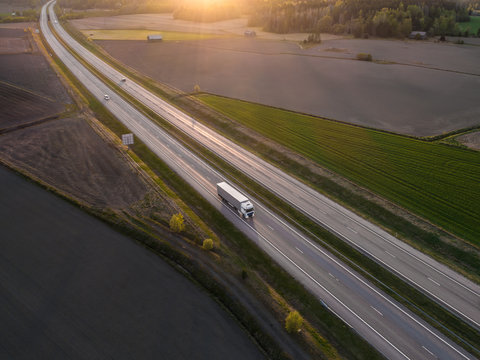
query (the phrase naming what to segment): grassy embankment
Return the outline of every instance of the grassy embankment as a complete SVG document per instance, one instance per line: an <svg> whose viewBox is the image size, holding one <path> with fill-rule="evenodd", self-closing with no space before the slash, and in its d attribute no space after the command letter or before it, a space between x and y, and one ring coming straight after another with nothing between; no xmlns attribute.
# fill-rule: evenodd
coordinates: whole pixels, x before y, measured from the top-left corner
<svg viewBox="0 0 480 360"><path fill-rule="evenodd" d="M131 149L145 164L185 202L200 215L206 223L230 245L229 253L237 257L233 262L241 265L243 269L248 269L250 279L258 275L280 293L282 297L295 306L309 322L304 329L313 340L318 348L326 358L338 358L337 352L333 347L341 349L341 355L347 358L382 358L379 354L334 315L324 308L321 303L257 247L229 222L211 205L164 163L138 139ZM229 295L227 290L216 282L192 260L174 251L166 244L160 243L155 239L146 223L137 220L126 222L112 214L100 214L103 218L126 233L133 234L138 241L188 270L190 276L208 290L228 308L268 354L272 358L283 358L275 344L262 330L253 317L233 298ZM75 85L88 100L89 105L99 119L118 136L129 131L112 116L69 72L57 59L58 64L69 77L71 83Z"/></svg>
<svg viewBox="0 0 480 360"><path fill-rule="evenodd" d="M147 40L147 35L162 35L164 41L177 41L196 40L200 40L223 37L227 37L225 35L221 35L204 33L190 33L166 31L131 29L133 30L111 30L96 29L92 30L82 30L82 33L88 38L92 40Z"/></svg>
<svg viewBox="0 0 480 360"><path fill-rule="evenodd" d="M480 26L480 16L471 16L469 22L459 22L458 24L461 31L464 32L468 29L469 29L469 34L472 35L476 35Z"/></svg>
<svg viewBox="0 0 480 360"><path fill-rule="evenodd" d="M479 335L452 315L422 294L394 276L379 265L364 256L300 214L294 209L270 196L265 190L245 176L201 147L195 144L185 136L178 135L185 144L201 152L204 157L218 168L227 173L233 178L248 186L251 192L256 192L256 196L274 209L285 214L292 214L291 221L311 234L345 261L369 278L381 288L424 318L428 321L435 319L432 323L454 339L454 335L441 326L445 326L471 343L476 343ZM93 43L85 41L84 37L73 29L68 28L72 35L85 46L108 62L122 71L132 78L143 83L146 87L175 104L191 112L203 120L215 125L216 116L207 115L192 104L189 99L161 86L131 70L123 67L108 56ZM327 184L328 190L335 191L357 204L360 203L366 209L375 209L376 215L380 214L388 225L392 219L400 228L408 230L423 239L435 241L432 235L389 213L379 206L340 187L332 181L323 179L323 184ZM172 126L160 119L156 119L163 126L172 131ZM155 114L147 109L143 109L144 113L155 118ZM283 158L281 162L285 164L292 164L288 159ZM252 143L247 140L241 138L241 143ZM427 310L427 315L419 309ZM272 153L271 149L262 149ZM221 126L223 132L227 127ZM237 137L239 132L234 131ZM116 87L115 83L110 85ZM374 278L371 274L375 274Z"/></svg>
<svg viewBox="0 0 480 360"><path fill-rule="evenodd" d="M476 247L480 247L480 158L480 152L415 139L282 110L251 103L209 95L205 95L200 99L215 109L244 125L335 172L444 228L448 231L462 237Z"/></svg>

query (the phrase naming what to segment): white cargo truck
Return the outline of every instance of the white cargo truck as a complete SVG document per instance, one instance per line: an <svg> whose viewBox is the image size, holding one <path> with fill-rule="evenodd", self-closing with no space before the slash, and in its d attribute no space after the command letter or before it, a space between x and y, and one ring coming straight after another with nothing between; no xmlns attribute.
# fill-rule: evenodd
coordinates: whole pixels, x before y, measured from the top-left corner
<svg viewBox="0 0 480 360"><path fill-rule="evenodd" d="M237 190L225 182L220 182L222 183L217 183L217 194L221 197L223 201L227 203L236 209L239 214L245 218L249 218L254 216L254 208L252 204L247 197L242 194Z"/></svg>

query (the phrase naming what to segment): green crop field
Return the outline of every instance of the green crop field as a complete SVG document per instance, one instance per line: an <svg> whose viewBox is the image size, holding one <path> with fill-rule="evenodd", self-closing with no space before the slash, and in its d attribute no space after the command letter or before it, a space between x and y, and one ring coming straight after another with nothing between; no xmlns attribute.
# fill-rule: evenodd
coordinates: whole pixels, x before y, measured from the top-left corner
<svg viewBox="0 0 480 360"><path fill-rule="evenodd" d="M469 29L469 33L475 35L480 27L480 16L471 16L469 22L462 22L458 23L459 27L463 33L467 28Z"/></svg>
<svg viewBox="0 0 480 360"><path fill-rule="evenodd" d="M239 122L328 168L362 186L367 188L476 245L480 246L480 152L458 148L438 143L427 142L393 134L373 130L251 103L208 95L199 98L210 106Z"/></svg>
<svg viewBox="0 0 480 360"><path fill-rule="evenodd" d="M138 30L134 29L130 30L116 30L94 29L92 30L80 30L84 35L92 40L147 40L147 35L162 35L164 41L175 41L196 40L200 40L213 38L226 37L223 35L210 34L202 33L186 33L182 32L160 31Z"/></svg>

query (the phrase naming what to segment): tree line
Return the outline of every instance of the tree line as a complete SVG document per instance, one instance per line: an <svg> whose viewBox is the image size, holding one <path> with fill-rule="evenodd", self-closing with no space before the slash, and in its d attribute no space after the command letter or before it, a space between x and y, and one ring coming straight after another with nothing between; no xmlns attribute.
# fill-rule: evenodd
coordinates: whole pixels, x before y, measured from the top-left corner
<svg viewBox="0 0 480 360"><path fill-rule="evenodd" d="M37 21L39 17L39 9L42 4L42 0L18 0L14 1L12 0L7 2L12 8L14 15L10 13L6 14L0 14L0 23L19 22L30 22Z"/></svg>
<svg viewBox="0 0 480 360"><path fill-rule="evenodd" d="M355 0L306 0L297 2L280 0L265 0L256 4L252 11L249 22L249 26L262 26L264 30L278 33L299 32L307 32L316 33L323 32L339 34L350 33L357 37L370 35L384 37L405 37L413 31L424 31L432 35L463 35L457 23L471 20L470 15L476 5L472 3L463 3L447 0Z"/></svg>
<svg viewBox="0 0 480 360"><path fill-rule="evenodd" d="M432 35L467 35L461 32L458 22L469 22L472 12L476 13L480 8L480 0L345 0L211 0L208 6L201 2L166 0L131 0L127 1L115 0L57 0L61 8L82 10L91 9L111 9L117 14L163 12L173 12L175 19L199 21L216 21L238 17L242 13L249 13L249 26L260 26L266 31L279 33L304 32L315 34L326 33L342 34L347 33L359 37L377 36L382 37L406 37L413 31L424 31Z"/></svg>

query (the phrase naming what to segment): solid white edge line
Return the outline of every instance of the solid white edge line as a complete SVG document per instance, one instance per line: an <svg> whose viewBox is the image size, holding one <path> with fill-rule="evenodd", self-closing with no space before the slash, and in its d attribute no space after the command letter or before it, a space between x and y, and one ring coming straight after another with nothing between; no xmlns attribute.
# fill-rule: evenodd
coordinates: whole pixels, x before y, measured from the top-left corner
<svg viewBox="0 0 480 360"><path fill-rule="evenodd" d="M282 220L272 213L267 209L263 207L263 209L277 219L281 223L295 233L301 238L308 244L321 253L325 256L329 258L351 275L368 287L377 294L419 325L438 339L456 352L464 358L469 360L469 358L450 344L440 337L434 332L420 322L411 315L409 314L399 306L393 302L354 273L353 272L324 251L324 250L320 248L314 243L291 227Z"/></svg>
<svg viewBox="0 0 480 360"><path fill-rule="evenodd" d="M257 234L262 237L265 241L290 262L309 278L328 293L347 309L362 321L378 335L405 357L407 356L404 354L380 334L354 312L344 304L320 284L312 277L294 262L289 258L267 239L262 235L257 232ZM386 298L376 290L352 273L342 265L337 263L339 265L379 295L384 298L390 303L401 311L428 331L466 359L468 358L442 339L437 335L413 318L407 313L406 313L396 305ZM308 240L301 236L304 240L319 251L321 251ZM288 228L295 233L299 234L292 229L292 228L281 221ZM208 192L212 193L203 186L202 184L198 183L201 186ZM253 230L252 231L256 232L248 223L244 223ZM326 256L336 262L334 258L333 260L328 254L323 254ZM264 210L276 218L274 215L264 208ZM46 3L45 7L49 5ZM192 179L196 181L193 177Z"/></svg>

